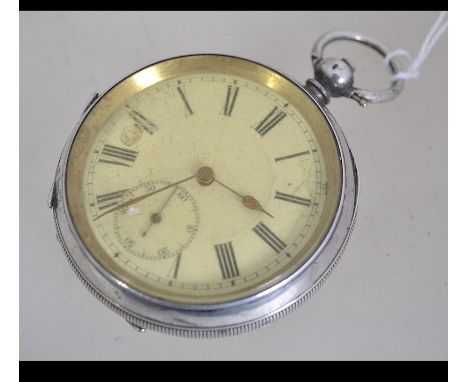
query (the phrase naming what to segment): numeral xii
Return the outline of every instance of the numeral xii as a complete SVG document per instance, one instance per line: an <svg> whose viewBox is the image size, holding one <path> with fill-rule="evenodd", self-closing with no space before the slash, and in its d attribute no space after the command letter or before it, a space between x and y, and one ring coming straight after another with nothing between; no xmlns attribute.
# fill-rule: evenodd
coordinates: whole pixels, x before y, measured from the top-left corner
<svg viewBox="0 0 468 382"><path fill-rule="evenodd" d="M226 98L224 108L224 115L227 116L231 116L239 91L239 87L235 86L233 91L233 85L228 85L226 96Z"/></svg>

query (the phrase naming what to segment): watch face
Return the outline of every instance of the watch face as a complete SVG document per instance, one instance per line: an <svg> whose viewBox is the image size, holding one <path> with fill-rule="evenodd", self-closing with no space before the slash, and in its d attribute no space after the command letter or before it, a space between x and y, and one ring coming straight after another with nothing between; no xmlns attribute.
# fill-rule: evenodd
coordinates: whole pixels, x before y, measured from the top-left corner
<svg viewBox="0 0 468 382"><path fill-rule="evenodd" d="M313 255L331 227L341 195L341 168L336 144L328 122L314 102L298 85L272 69L247 60L227 56L197 55L180 57L155 64L139 71L117 84L96 103L83 121L73 142L67 164L66 179L67 205L75 229L84 245L102 269L130 288L163 301L182 304L214 304L230 302L258 294L297 274L306 263L314 260Z"/></svg>

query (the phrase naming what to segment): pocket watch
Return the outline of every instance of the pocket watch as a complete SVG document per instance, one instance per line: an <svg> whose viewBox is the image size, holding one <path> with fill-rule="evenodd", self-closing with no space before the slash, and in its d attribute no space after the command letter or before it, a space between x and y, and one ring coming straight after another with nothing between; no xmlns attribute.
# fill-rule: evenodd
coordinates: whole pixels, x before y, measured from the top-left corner
<svg viewBox="0 0 468 382"><path fill-rule="evenodd" d="M69 262L78 277L94 296L140 331L151 329L171 334L196 337L211 337L237 334L270 323L296 308L321 286L340 259L355 222L357 208L358 176L353 157L342 131L325 106L331 97L346 96L364 105L368 102L382 102L394 97L402 90L403 80L393 81L389 89L381 91L364 90L353 87L353 69L347 60L322 56L324 49L330 42L341 39L362 42L386 56L387 49L377 41L353 32L335 31L321 36L311 54L316 77L302 85L279 71L248 59L218 54L194 54L167 59L148 66L126 77L101 95L95 94L87 105L61 156L48 202L53 212L58 239ZM394 74L399 70L393 59L389 65Z"/></svg>

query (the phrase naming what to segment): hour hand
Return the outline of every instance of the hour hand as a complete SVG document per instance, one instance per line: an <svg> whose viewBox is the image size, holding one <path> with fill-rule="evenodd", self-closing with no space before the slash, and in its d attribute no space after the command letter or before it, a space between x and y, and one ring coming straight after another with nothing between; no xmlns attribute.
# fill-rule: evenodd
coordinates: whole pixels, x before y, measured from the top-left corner
<svg viewBox="0 0 468 382"><path fill-rule="evenodd" d="M250 209L257 210L263 212L269 216L273 218L275 217L271 215L271 214L264 209L263 208L259 202L253 196L249 195L246 195L242 197L242 201L244 206Z"/></svg>
<svg viewBox="0 0 468 382"><path fill-rule="evenodd" d="M216 182L233 193L241 198L244 206L250 209L257 210L262 212L273 218L275 217L272 215L263 208L256 198L250 195L243 195L234 190L218 180L219 179L214 179L215 183Z"/></svg>

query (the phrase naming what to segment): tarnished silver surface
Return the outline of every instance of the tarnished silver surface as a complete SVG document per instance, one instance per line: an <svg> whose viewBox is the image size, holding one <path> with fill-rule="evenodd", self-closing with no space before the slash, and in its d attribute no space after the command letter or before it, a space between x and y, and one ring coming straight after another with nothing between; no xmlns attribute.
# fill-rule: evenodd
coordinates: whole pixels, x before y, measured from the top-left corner
<svg viewBox="0 0 468 382"><path fill-rule="evenodd" d="M48 195L47 204L49 208L54 208L56 204L55 183L55 178L52 184Z"/></svg>
<svg viewBox="0 0 468 382"><path fill-rule="evenodd" d="M57 174L59 170L60 161L59 160L59 164L56 170L47 201L47 204L49 208L54 208L56 205L56 191L55 186L56 182ZM90 107L96 103L95 101L99 98L99 93L96 92L91 94L87 101L83 110L82 114L86 113ZM67 148L66 146L65 146L61 154L62 155Z"/></svg>
<svg viewBox="0 0 468 382"><path fill-rule="evenodd" d="M325 34L318 39L313 48L311 57L315 72L315 79L308 80L307 88L317 96L324 104L328 103L330 97L347 97L353 99L358 102L361 106L365 106L369 103L377 103L390 101L400 94L403 88L404 80L395 80L391 82L391 86L387 89L381 90L367 90L354 87L353 82L353 75L354 69L346 59L334 58L324 58L324 51L327 45L335 41L344 40L357 42L365 45L375 50L384 57L390 52L384 45L375 39L356 32L346 31L332 31ZM394 74L398 73L400 69L398 62L393 58L389 62L390 71ZM322 89L317 85L317 82L321 85Z"/></svg>
<svg viewBox="0 0 468 382"><path fill-rule="evenodd" d="M83 112L84 113L92 106L99 97L99 93L95 92L96 93L92 93L88 100L84 109Z"/></svg>
<svg viewBox="0 0 468 382"><path fill-rule="evenodd" d="M290 312L300 305L323 284L340 259L354 225L357 211L358 183L358 175L354 160L343 133L329 112L300 84L283 74L304 91L325 116L334 135L340 156L341 165L342 187L340 203L332 227L319 247L299 270L273 287L254 296L223 304L202 305L163 304L155 298L145 295L123 283L113 276L96 261L83 244L71 220L67 205L65 185L67 161L72 143L80 125L94 104L98 102L100 97L94 98L85 110L65 147L60 160L55 180L55 202L53 209L58 238L71 265L78 277L91 292L96 297L112 310L119 314L140 331L146 328L177 335L196 337L214 337L238 334L268 324Z"/></svg>

